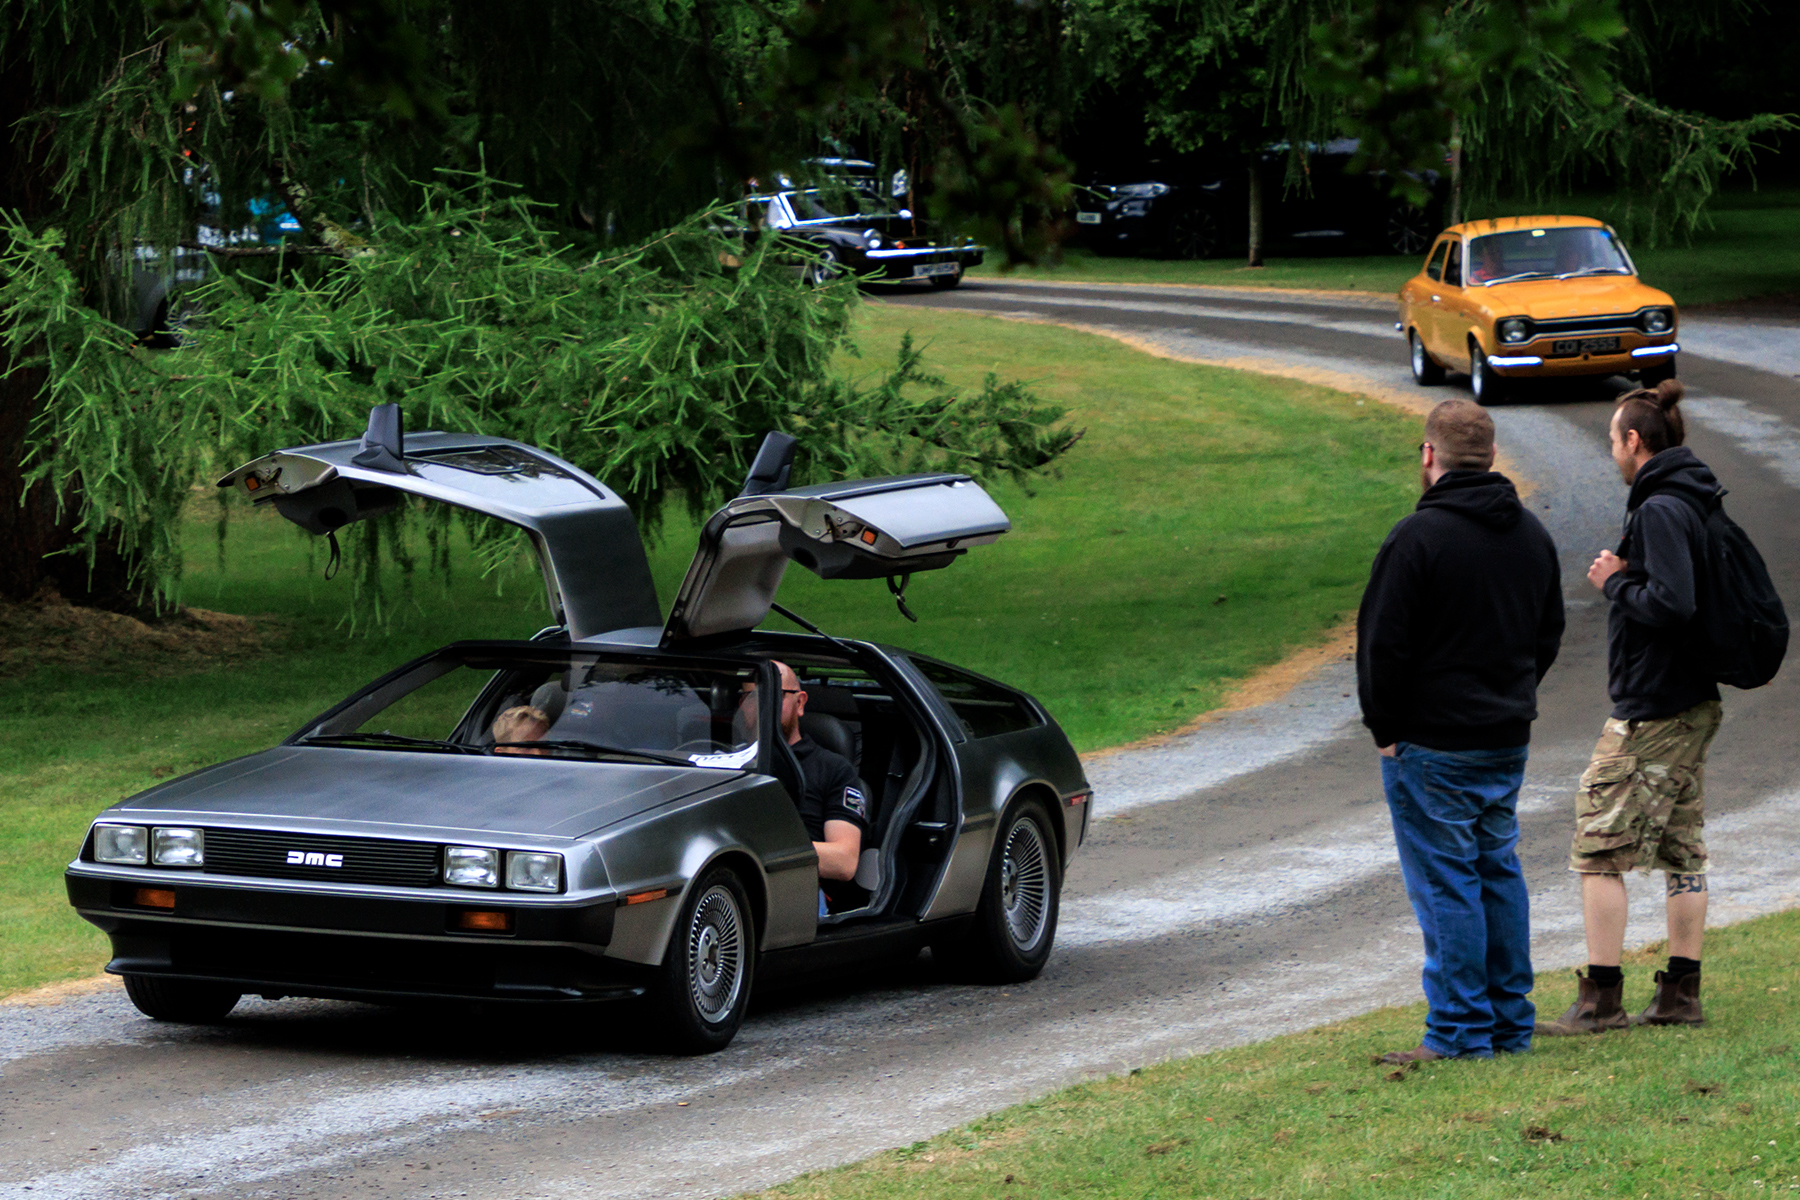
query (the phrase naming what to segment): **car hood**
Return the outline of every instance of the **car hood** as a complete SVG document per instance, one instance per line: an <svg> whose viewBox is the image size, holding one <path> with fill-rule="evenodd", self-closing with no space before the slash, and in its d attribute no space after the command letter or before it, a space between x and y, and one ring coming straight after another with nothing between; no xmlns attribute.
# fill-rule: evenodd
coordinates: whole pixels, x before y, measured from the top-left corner
<svg viewBox="0 0 1800 1200"><path fill-rule="evenodd" d="M1648 306L1673 306L1672 298L1666 293L1650 287L1633 277L1614 276L1558 280L1524 280L1468 290L1493 315L1522 315L1541 320L1631 313Z"/></svg>
<svg viewBox="0 0 1800 1200"><path fill-rule="evenodd" d="M737 777L738 772L646 764L556 760L522 756L483 756L327 747L285 746L214 766L143 792L108 810L114 816L171 812L202 824L217 815L221 823L272 824L301 828L354 826L372 836L424 829L573 838Z"/></svg>

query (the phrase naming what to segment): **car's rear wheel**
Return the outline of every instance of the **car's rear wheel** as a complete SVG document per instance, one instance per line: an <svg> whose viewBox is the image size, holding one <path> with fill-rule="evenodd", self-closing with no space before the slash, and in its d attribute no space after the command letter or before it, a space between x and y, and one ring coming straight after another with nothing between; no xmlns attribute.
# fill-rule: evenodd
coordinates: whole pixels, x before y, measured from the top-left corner
<svg viewBox="0 0 1800 1200"><path fill-rule="evenodd" d="M1166 244L1167 253L1173 258L1190 260L1210 258L1217 253L1219 242L1218 222L1210 211L1199 207L1190 207L1180 210L1170 223Z"/></svg>
<svg viewBox="0 0 1800 1200"><path fill-rule="evenodd" d="M963 281L964 273L963 268L959 265L955 273L948 275L934 275L929 277L931 286L941 290L955 288Z"/></svg>
<svg viewBox="0 0 1800 1200"><path fill-rule="evenodd" d="M1409 330L1408 335L1411 369L1415 383L1421 386L1437 386L1443 383L1445 378L1445 370L1427 352L1417 331Z"/></svg>
<svg viewBox="0 0 1800 1200"><path fill-rule="evenodd" d="M754 921L743 884L731 867L714 867L697 880L683 906L650 999L665 1049L681 1054L702 1054L720 1050L729 1044L742 1024L751 992L756 951Z"/></svg>
<svg viewBox="0 0 1800 1200"><path fill-rule="evenodd" d="M1425 209L1413 205L1397 202L1389 208L1384 230L1384 241L1392 253L1415 256L1422 253L1431 243L1436 232Z"/></svg>
<svg viewBox="0 0 1800 1200"><path fill-rule="evenodd" d="M1472 342L1470 347L1471 359L1471 391L1475 400L1485 406L1497 405L1505 401L1508 384L1490 364L1488 357L1479 345Z"/></svg>
<svg viewBox="0 0 1800 1200"><path fill-rule="evenodd" d="M1048 813L1037 800L1027 800L1010 807L998 830L995 849L971 928L957 941L933 945L934 957L944 959L953 970L987 982L1006 983L1035 979L1049 959L1054 940L1060 905L1060 863Z"/></svg>
<svg viewBox="0 0 1800 1200"><path fill-rule="evenodd" d="M836 250L830 246L816 246L816 258L806 264L804 271L804 278L807 285L815 287L822 286L839 278L843 272L842 262Z"/></svg>
<svg viewBox="0 0 1800 1200"><path fill-rule="evenodd" d="M128 997L141 1013L155 1020L183 1023L206 1024L222 1020L238 1003L241 993L228 985L127 974L122 978Z"/></svg>

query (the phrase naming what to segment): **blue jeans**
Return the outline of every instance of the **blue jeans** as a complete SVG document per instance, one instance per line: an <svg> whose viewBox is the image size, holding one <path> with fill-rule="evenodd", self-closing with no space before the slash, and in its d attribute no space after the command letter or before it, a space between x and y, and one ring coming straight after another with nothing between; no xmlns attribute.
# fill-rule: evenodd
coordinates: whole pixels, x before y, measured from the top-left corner
<svg viewBox="0 0 1800 1200"><path fill-rule="evenodd" d="M1442 1055L1483 1057L1530 1048L1535 1009L1527 997L1534 983L1529 954L1529 898L1516 851L1519 832L1516 810L1528 749L1441 751L1402 741L1380 764L1408 896L1423 933L1425 960L1422 980L1429 1007L1424 1045Z"/></svg>

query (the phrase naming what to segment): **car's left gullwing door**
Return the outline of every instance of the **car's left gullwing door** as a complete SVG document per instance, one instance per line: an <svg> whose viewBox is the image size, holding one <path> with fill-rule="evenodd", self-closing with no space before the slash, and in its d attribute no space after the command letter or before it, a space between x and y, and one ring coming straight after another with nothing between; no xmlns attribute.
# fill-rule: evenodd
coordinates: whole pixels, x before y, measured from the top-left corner
<svg viewBox="0 0 1800 1200"><path fill-rule="evenodd" d="M256 504L272 504L280 514L315 534L329 534L360 519L391 511L405 493L492 516L525 530L537 551L555 618L574 640L624 628L656 626L662 617L643 545L631 512L621 498L583 470L541 449L501 438L442 432L402 434L397 406L383 405L371 413L369 430L361 439L281 449L237 468L218 482L221 488L238 488Z"/></svg>
<svg viewBox="0 0 1800 1200"><path fill-rule="evenodd" d="M744 493L716 512L701 530L698 550L672 606L662 639L663 645L755 628L769 613L789 561L798 562L823 578L893 578L944 568L973 546L992 543L1011 528L1007 516L976 481L963 474L938 473L842 482L786 489L787 459L791 458L792 440L784 438L772 456L769 442L758 456Z"/></svg>

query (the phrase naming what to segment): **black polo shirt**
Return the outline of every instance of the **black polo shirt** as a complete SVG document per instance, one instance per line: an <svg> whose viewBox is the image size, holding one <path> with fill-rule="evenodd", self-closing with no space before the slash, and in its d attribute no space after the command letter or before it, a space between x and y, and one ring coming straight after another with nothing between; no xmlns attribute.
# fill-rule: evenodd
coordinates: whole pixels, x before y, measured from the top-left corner
<svg viewBox="0 0 1800 1200"><path fill-rule="evenodd" d="M838 820L850 822L859 828L867 848L871 831L866 788L849 760L802 735L791 747L803 773L803 793L799 802L799 814L813 841L825 841L824 827L827 821Z"/></svg>

